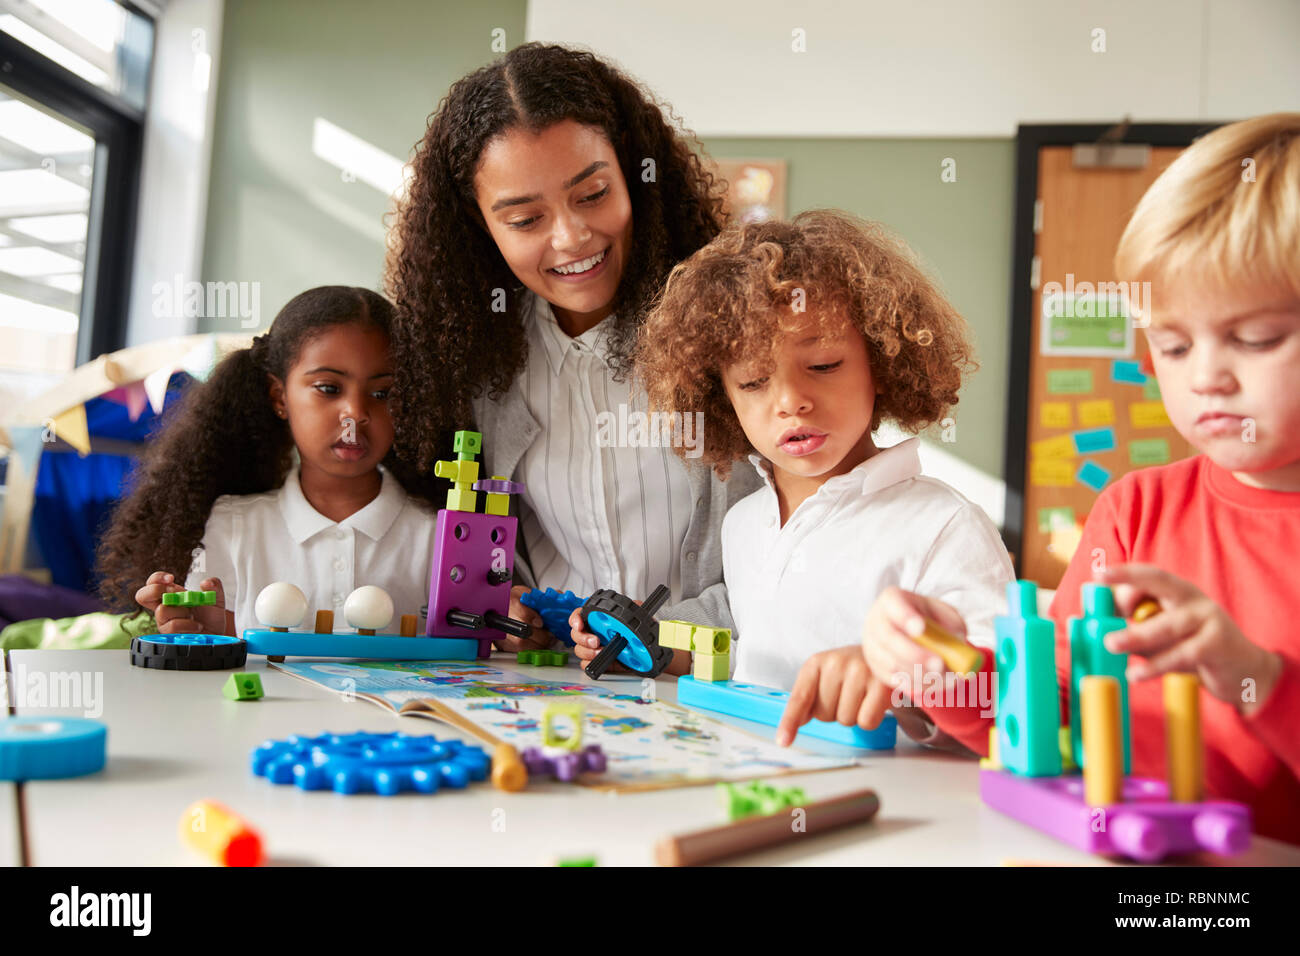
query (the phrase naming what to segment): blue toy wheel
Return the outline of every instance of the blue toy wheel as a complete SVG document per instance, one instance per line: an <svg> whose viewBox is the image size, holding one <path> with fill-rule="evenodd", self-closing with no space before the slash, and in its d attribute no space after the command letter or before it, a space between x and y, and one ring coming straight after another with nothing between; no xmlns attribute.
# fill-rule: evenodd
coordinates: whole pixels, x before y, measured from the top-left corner
<svg viewBox="0 0 1300 956"><path fill-rule="evenodd" d="M247 655L247 644L239 638L223 635L193 634L154 634L132 639L130 647L131 663L135 666L151 669L178 670L212 670L231 669L245 666Z"/></svg>
<svg viewBox="0 0 1300 956"><path fill-rule="evenodd" d="M608 643L615 635L622 635L627 641L627 645L618 656L618 660L630 669L636 671L646 671L653 665L649 653L635 632L616 618L603 611L593 611L587 615L587 628L601 639L602 645Z"/></svg>

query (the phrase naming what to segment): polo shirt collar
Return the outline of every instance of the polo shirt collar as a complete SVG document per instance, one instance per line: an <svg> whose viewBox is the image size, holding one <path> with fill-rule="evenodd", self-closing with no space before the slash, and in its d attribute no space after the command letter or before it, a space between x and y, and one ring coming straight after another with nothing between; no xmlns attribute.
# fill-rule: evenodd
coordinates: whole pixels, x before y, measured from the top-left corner
<svg viewBox="0 0 1300 956"><path fill-rule="evenodd" d="M822 485L817 494L836 494L847 489L855 489L865 496L920 475L921 471L919 456L920 438L913 437L881 450L855 467L848 473L831 478ZM774 491L771 462L757 454L750 454L748 458L766 485Z"/></svg>
<svg viewBox="0 0 1300 956"><path fill-rule="evenodd" d="M381 540L393 524L405 503L406 495L399 483L381 468L381 488L377 497L357 512L337 524L341 528L350 528L361 532L374 541ZM279 507L292 537L300 545L322 531L335 527L336 523L316 510L307 500L301 489L298 466L290 470L279 493Z"/></svg>

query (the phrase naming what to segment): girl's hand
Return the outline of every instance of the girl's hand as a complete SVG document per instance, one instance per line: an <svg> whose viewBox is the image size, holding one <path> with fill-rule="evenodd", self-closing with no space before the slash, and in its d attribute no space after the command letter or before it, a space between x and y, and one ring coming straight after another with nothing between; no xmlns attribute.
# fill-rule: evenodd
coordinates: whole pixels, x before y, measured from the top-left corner
<svg viewBox="0 0 1300 956"><path fill-rule="evenodd" d="M794 741L798 728L812 719L837 722L871 729L878 726L890 701L890 688L874 678L858 644L816 653L806 661L799 673L776 732L775 742L780 746L787 746Z"/></svg>
<svg viewBox="0 0 1300 956"><path fill-rule="evenodd" d="M510 635L494 641L494 647L503 652L516 653L523 650L543 649L553 645L555 637L546 629L541 615L534 609L520 603L520 596L533 589L523 585L512 586L508 616L529 623L534 629L529 638L520 638Z"/></svg>
<svg viewBox="0 0 1300 956"><path fill-rule="evenodd" d="M575 608L569 617L570 629L570 635L574 642L573 651L583 667L600 653L603 648L599 636L587 630L581 614L581 608ZM605 673L627 672L626 668L616 660Z"/></svg>
<svg viewBox="0 0 1300 956"><path fill-rule="evenodd" d="M187 588L175 583L174 575L160 571L151 574L144 587L137 592L136 599L141 606L153 613L160 633L195 633L221 635L227 634L227 612L225 606L223 586L219 578L210 578L201 582L199 590L211 590L216 592L215 605L196 607L167 606L162 603L162 595L166 593L184 592Z"/></svg>
<svg viewBox="0 0 1300 956"><path fill-rule="evenodd" d="M959 613L948 604L894 587L884 589L872 605L863 624L862 653L871 672L879 677L882 684L900 689L905 697L912 698L912 683L919 669L922 681L931 673L938 674L945 683L949 679L944 661L936 654L912 640L912 636L924 633L927 617L958 638L966 636L966 626ZM882 707L878 716L874 709L869 715L878 721L883 712Z"/></svg>
<svg viewBox="0 0 1300 956"><path fill-rule="evenodd" d="M1130 660L1127 677L1133 683L1171 672L1195 672L1208 692L1247 715L1261 706L1273 689L1282 670L1282 658L1252 643L1223 609L1191 583L1154 566L1132 564L1113 567L1099 577L1102 583L1114 586L1118 614L1127 617L1143 597L1153 597L1161 604L1161 613L1105 636L1105 647L1113 653L1139 654L1145 661ZM1253 694L1243 693L1246 687L1253 687Z"/></svg>

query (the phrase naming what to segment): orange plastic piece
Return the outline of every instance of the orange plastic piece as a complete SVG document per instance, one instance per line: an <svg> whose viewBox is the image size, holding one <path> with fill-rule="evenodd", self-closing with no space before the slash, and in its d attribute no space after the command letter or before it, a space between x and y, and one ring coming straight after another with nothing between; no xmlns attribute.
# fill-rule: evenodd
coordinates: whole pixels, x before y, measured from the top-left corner
<svg viewBox="0 0 1300 956"><path fill-rule="evenodd" d="M1198 802L1204 798L1204 756L1199 709L1200 682L1196 674L1168 673L1163 676L1163 697L1166 726L1167 760L1167 775L1170 799L1179 802Z"/></svg>
<svg viewBox="0 0 1300 956"><path fill-rule="evenodd" d="M1120 689L1118 680L1111 676L1083 676L1081 683L1081 715L1084 761L1083 769L1085 798L1087 804L1093 807L1109 805L1121 801L1123 782L1123 751L1121 743Z"/></svg>
<svg viewBox="0 0 1300 956"><path fill-rule="evenodd" d="M222 804L209 800L201 800L189 807L179 821L179 834L182 842L219 865L231 867L259 866L265 861L261 838L244 820Z"/></svg>

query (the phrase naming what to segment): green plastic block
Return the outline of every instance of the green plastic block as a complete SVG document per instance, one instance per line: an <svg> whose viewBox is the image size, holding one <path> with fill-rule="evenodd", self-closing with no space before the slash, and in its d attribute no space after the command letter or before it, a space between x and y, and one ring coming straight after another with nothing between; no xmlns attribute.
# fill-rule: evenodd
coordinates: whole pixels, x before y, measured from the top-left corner
<svg viewBox="0 0 1300 956"><path fill-rule="evenodd" d="M480 453L482 449L482 435L478 431L462 430L455 433L453 443L453 450L459 455L474 455Z"/></svg>
<svg viewBox="0 0 1300 956"><path fill-rule="evenodd" d="M692 650L701 653L715 655L725 655L729 654L731 639L731 630L726 628L717 628L700 625L693 625L692 642Z"/></svg>
<svg viewBox="0 0 1300 956"><path fill-rule="evenodd" d="M490 493L486 493L485 513L500 516L507 516L509 512L509 495Z"/></svg>
<svg viewBox="0 0 1300 956"><path fill-rule="evenodd" d="M476 510L478 493L470 490L468 485L463 489L459 485L447 493L446 510L465 511L472 512Z"/></svg>
<svg viewBox="0 0 1300 956"><path fill-rule="evenodd" d="M997 682L997 738L998 760L1007 771L1024 776L1056 776L1061 773L1059 696L1055 665L1055 630L1052 622L1037 614L1037 585L1031 581L1016 581L1007 586L1009 614L995 618Z"/></svg>
<svg viewBox="0 0 1300 956"><path fill-rule="evenodd" d="M1120 690L1121 727L1125 775L1131 774L1131 753L1129 691L1126 675L1128 654L1112 654L1103 645L1105 635L1127 627L1127 622L1116 614L1113 594L1108 587L1086 582L1082 587L1083 617L1069 619L1070 673L1070 721L1071 749L1075 765L1084 767L1081 722L1081 683L1084 676L1112 676L1118 679Z"/></svg>
<svg viewBox="0 0 1300 956"><path fill-rule="evenodd" d="M566 652L547 650L525 650L517 652L516 663L523 665L548 666L566 666L570 655Z"/></svg>
<svg viewBox="0 0 1300 956"><path fill-rule="evenodd" d="M658 641L661 646L674 649L691 650L691 631L693 626L686 622L670 620L658 621Z"/></svg>
<svg viewBox="0 0 1300 956"><path fill-rule="evenodd" d="M772 815L793 807L802 806L806 801L806 793L802 788L794 787L783 789L758 781L743 785L720 783L716 788L721 803L731 821L758 815Z"/></svg>
<svg viewBox="0 0 1300 956"><path fill-rule="evenodd" d="M598 865L596 857L583 857L567 859L562 859L556 862L556 866L565 867L594 867Z"/></svg>
<svg viewBox="0 0 1300 956"><path fill-rule="evenodd" d="M202 591L186 590L188 591L164 593L162 597L162 605L169 606L196 607L201 606L215 606L216 598L216 591Z"/></svg>
<svg viewBox="0 0 1300 956"><path fill-rule="evenodd" d="M222 692L225 697L234 700L251 700L263 698L264 694L258 673L232 673L223 686Z"/></svg>
<svg viewBox="0 0 1300 956"><path fill-rule="evenodd" d="M693 674L696 679L708 681L726 681L729 677L729 654L710 654L696 653L693 662Z"/></svg>
<svg viewBox="0 0 1300 956"><path fill-rule="evenodd" d="M435 473L437 477L450 480L458 486L463 485L470 486L479 479L479 462L471 460L448 461L443 460L435 463Z"/></svg>
<svg viewBox="0 0 1300 956"><path fill-rule="evenodd" d="M544 710L542 724L543 742L545 746L560 747L575 751L580 748L582 736L583 706L579 701L565 701L547 705ZM556 734L556 724L560 718L568 718L572 721L574 729L569 737L561 737Z"/></svg>

